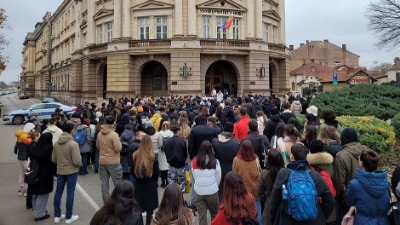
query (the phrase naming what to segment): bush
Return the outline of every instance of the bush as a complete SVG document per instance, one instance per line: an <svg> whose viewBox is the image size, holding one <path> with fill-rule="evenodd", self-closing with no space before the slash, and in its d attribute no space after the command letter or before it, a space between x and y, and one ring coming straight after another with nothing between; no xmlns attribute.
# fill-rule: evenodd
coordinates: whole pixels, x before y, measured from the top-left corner
<svg viewBox="0 0 400 225"><path fill-rule="evenodd" d="M400 139L400 113L397 113L392 120L392 124L396 134L396 138L399 139Z"/></svg>
<svg viewBox="0 0 400 225"><path fill-rule="evenodd" d="M336 118L340 124L343 128L350 127L354 128L357 132L361 143L378 152L379 153L389 152L393 150L396 142L394 129L388 124L384 121L372 116L360 116L356 117L350 116L340 116Z"/></svg>
<svg viewBox="0 0 400 225"><path fill-rule="evenodd" d="M342 115L359 116L374 116L380 119L385 120L392 118L400 109L400 88L394 87L389 87L386 85L364 84L356 85L350 88L348 87L337 90L322 93L318 95L311 101L310 105L314 105L321 110L325 108L330 108L334 110L338 116Z"/></svg>

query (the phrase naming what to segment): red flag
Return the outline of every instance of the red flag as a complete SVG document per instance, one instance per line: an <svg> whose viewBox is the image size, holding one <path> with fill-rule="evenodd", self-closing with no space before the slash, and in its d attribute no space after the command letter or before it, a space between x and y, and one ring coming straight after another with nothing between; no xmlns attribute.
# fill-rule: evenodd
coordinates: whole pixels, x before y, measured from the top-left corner
<svg viewBox="0 0 400 225"><path fill-rule="evenodd" d="M229 29L231 26L233 22L234 18L233 16L232 18L227 21L225 25L225 29Z"/></svg>

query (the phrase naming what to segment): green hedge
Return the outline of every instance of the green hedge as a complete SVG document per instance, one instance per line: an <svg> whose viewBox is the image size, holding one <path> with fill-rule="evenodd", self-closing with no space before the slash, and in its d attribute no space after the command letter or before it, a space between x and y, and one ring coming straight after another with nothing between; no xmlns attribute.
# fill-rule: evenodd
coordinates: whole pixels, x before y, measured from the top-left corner
<svg viewBox="0 0 400 225"><path fill-rule="evenodd" d="M396 142L395 133L393 127L388 124L384 121L372 116L338 116L337 119L343 128L350 127L354 128L357 132L361 143L376 151L380 153L388 152L394 150L395 142Z"/></svg>
<svg viewBox="0 0 400 225"><path fill-rule="evenodd" d="M400 88L394 87L390 87L386 85L366 84L352 86L351 88L347 87L337 90L322 93L318 95L311 101L310 105L314 105L320 109L329 108L333 109L337 115L364 116L374 116L380 119L386 120L394 117L395 114L400 111Z"/></svg>
<svg viewBox="0 0 400 225"><path fill-rule="evenodd" d="M399 139L400 139L400 113L397 113L392 120L392 125L394 128L396 134L396 138Z"/></svg>

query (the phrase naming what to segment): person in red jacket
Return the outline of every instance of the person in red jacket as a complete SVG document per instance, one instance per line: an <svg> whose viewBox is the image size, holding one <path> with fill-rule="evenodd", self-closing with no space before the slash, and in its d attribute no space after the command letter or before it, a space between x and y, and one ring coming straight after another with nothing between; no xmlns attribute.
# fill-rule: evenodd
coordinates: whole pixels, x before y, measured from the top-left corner
<svg viewBox="0 0 400 225"><path fill-rule="evenodd" d="M240 108L240 117L239 121L234 124L234 130L233 132L236 138L240 141L246 136L248 135L249 129L248 124L250 120L251 119L247 117L247 111L245 107L241 107L243 108Z"/></svg>
<svg viewBox="0 0 400 225"><path fill-rule="evenodd" d="M257 210L256 206L255 199L251 193L247 191L242 178L238 172L232 171L225 176L223 194L223 198L221 203L219 207L219 212L211 223L211 225L242 225L244 220L251 220L256 221L257 214Z"/></svg>

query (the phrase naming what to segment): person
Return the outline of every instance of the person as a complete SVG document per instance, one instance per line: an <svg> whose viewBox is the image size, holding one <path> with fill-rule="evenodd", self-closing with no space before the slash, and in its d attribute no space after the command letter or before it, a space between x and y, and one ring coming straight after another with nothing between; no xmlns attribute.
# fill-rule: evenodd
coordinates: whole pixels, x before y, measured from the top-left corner
<svg viewBox="0 0 400 225"><path fill-rule="evenodd" d="M129 113L123 113L120 118L120 119L117 124L115 130L115 131L118 135L120 138L125 129L125 126L131 122Z"/></svg>
<svg viewBox="0 0 400 225"><path fill-rule="evenodd" d="M184 206L184 200L182 192L179 185L177 183L171 182L165 189L160 205L157 211L153 215L152 221L151 225L195 225L195 217L191 209Z"/></svg>
<svg viewBox="0 0 400 225"><path fill-rule="evenodd" d="M82 165L79 171L79 175L87 175L88 173L87 166L89 159L89 154L92 150L91 133L91 131L89 127L90 126L90 122L88 118L84 118L82 121L82 124L77 127L76 132L84 132L85 140L83 145L79 145L82 161Z"/></svg>
<svg viewBox="0 0 400 225"><path fill-rule="evenodd" d="M300 102L300 100L301 99L297 98L296 99L295 98L291 104L290 110L295 114L301 114L302 110L302 106Z"/></svg>
<svg viewBox="0 0 400 225"><path fill-rule="evenodd" d="M241 140L249 140L252 144L253 149L259 160L260 166L262 168L264 168L264 163L265 157L267 152L264 152L268 149L270 149L270 145L269 141L267 137L263 135L260 135L258 131L258 124L257 120L253 119L251 119L248 123L248 127L249 131L247 135Z"/></svg>
<svg viewBox="0 0 400 225"><path fill-rule="evenodd" d="M190 159L193 159L198 153L200 147L203 141L208 140L210 143L214 138L218 137L216 129L210 129L210 128L206 123L206 117L200 115L196 117L196 126L192 128L189 136L188 147L188 151Z"/></svg>
<svg viewBox="0 0 400 225"><path fill-rule="evenodd" d="M262 135L266 125L267 125L268 120L266 115L265 115L263 111L258 111L256 115L257 116L258 130L259 134Z"/></svg>
<svg viewBox="0 0 400 225"><path fill-rule="evenodd" d="M128 181L124 180L115 187L110 197L100 209L96 212L91 221L89 225L112 225L116 224L131 225L143 225L143 219L141 214L140 209L135 199L134 190L133 184Z"/></svg>
<svg viewBox="0 0 400 225"><path fill-rule="evenodd" d="M44 220L50 218L50 216L47 212L46 207L48 200L49 195L53 190L53 176L55 173L55 167L51 160L52 153L53 149L52 138L52 133L44 133L38 140L30 149L29 147L28 153L30 160L37 160L38 164L38 179L37 183L28 185L28 189L30 194L32 194L32 202L34 214L34 220L39 221Z"/></svg>
<svg viewBox="0 0 400 225"><path fill-rule="evenodd" d="M233 132L236 138L240 141L248 134L249 130L248 123L250 122L250 118L247 117L247 111L246 107L241 107L240 110L240 118L238 122L234 123L234 130Z"/></svg>
<svg viewBox="0 0 400 225"><path fill-rule="evenodd" d="M268 152L267 157L267 166L261 173L259 177L258 188L258 196L260 200L263 207L261 218L261 224L266 225L271 225L271 218L270 214L271 204L271 199L273 187L280 169L284 168L284 163L283 158L279 151L273 149Z"/></svg>
<svg viewBox="0 0 400 225"><path fill-rule="evenodd" d="M360 155L362 151L368 148L360 143L358 137L357 132L352 128L345 128L341 134L341 141L342 149L337 155L334 164L334 174L333 179L334 185L336 192L336 198L339 208L339 215L338 220L341 221L343 217L349 210L350 206L346 200L346 191L350 182L350 180L355 178L356 173L356 169L359 168L358 160Z"/></svg>
<svg viewBox="0 0 400 225"><path fill-rule="evenodd" d="M52 139L53 145L57 142L60 136L63 132L60 128L56 126L57 120L58 122L58 118L57 116L53 116L50 120L49 122L49 126L42 132L42 134L48 132L52 133L53 137L53 141Z"/></svg>
<svg viewBox="0 0 400 225"><path fill-rule="evenodd" d="M158 206L158 199L157 184L158 178L160 174L159 168L158 161L153 150L152 142L150 136L144 135L141 140L140 145L138 150L133 153L132 160L131 174L134 178L135 194L139 206L142 212L146 212L146 220L145 224L150 225L153 212Z"/></svg>
<svg viewBox="0 0 400 225"><path fill-rule="evenodd" d="M294 144L299 143L300 143L301 138L301 134L299 132L295 127L295 126L291 124L288 124L284 126L284 137L282 142L279 142L278 140L278 147L281 153L284 157L285 167L289 162L290 160L291 148Z"/></svg>
<svg viewBox="0 0 400 225"><path fill-rule="evenodd" d="M41 133L43 133L44 130L47 129L47 128L49 124L49 120L48 119L44 119L43 121L42 119L42 122L40 126Z"/></svg>
<svg viewBox="0 0 400 225"><path fill-rule="evenodd" d="M163 145L161 148L160 153L159 151L158 156L160 171L162 184L160 185L163 189L164 188L168 185L169 181L170 181L168 177L169 171L170 166L167 159L165 149L166 141L168 141L172 136L173 138L174 134L170 129L170 122L168 121L164 121L161 126L161 130L159 132L163 140Z"/></svg>
<svg viewBox="0 0 400 225"><path fill-rule="evenodd" d="M235 158L239 150L240 146L240 142L234 137L233 133L233 124L230 122L226 122L224 128L223 132L218 135L218 138L214 138L212 142L212 146L215 152L215 156L221 164L221 170L222 174L221 177L221 181L218 192L219 201L222 201L223 193L224 182L224 178L228 172L232 170L233 159Z"/></svg>
<svg viewBox="0 0 400 225"><path fill-rule="evenodd" d="M355 179L351 180L348 188L346 197L349 204L356 207L356 212L354 215L354 225L374 224L389 225L387 213L389 209L390 197L389 185L387 179L387 173L383 171L377 170L379 161L379 154L372 150L367 149L362 151L359 160L359 165L361 169L357 169Z"/></svg>
<svg viewBox="0 0 400 225"><path fill-rule="evenodd" d="M180 186L181 190L185 190L186 179L185 176L185 164L187 157L187 148L186 141L180 137L181 128L178 126L174 126L169 129L173 132L173 136L167 140L164 146L164 150L167 162L169 164L168 175L168 183L175 182ZM170 122L166 121L165 123Z"/></svg>
<svg viewBox="0 0 400 225"><path fill-rule="evenodd" d="M320 132L324 127L328 125L333 126L336 128L339 133L341 133L343 129L340 125L338 121L336 120L336 116L335 112L331 109L327 108L328 109L323 109L320 114L320 116L323 121L318 128L318 132Z"/></svg>
<svg viewBox="0 0 400 225"><path fill-rule="evenodd" d="M247 140L242 140L239 151L236 157L234 158L232 168L233 171L237 171L242 177L245 185L248 192L252 194L256 202L258 214L257 219L260 224L261 222L261 203L258 197L258 181L261 170L260 163L258 158L253 149L252 141Z"/></svg>
<svg viewBox="0 0 400 225"><path fill-rule="evenodd" d="M102 126L100 131L97 136L96 145L99 150L99 165L100 163L99 172L99 176L101 183L101 189L103 202L106 202L110 196L109 191L109 180L111 176L115 187L115 185L122 181L123 170L120 161L120 153L122 149L122 145L118 135L115 131L115 120L116 120L114 116L106 116L106 125Z"/></svg>
<svg viewBox="0 0 400 225"><path fill-rule="evenodd" d="M207 119L207 125L215 129L216 129L218 135L219 134L221 133L223 129L222 125L218 122L218 118L213 116L209 116Z"/></svg>
<svg viewBox="0 0 400 225"><path fill-rule="evenodd" d="M53 206L54 204L54 222L58 223L65 218L67 224L71 223L79 219L79 216L73 214L73 209L75 192L75 188L77 183L78 175L79 168L82 166L82 162L78 143L73 140L74 132L75 132L73 124L66 124L64 127L64 132L60 136L57 142L54 146L51 158L53 163L57 164L57 180L56 193L55 191ZM61 214L61 207L60 209L62 195L64 191L65 186L67 186L66 209L66 215Z"/></svg>
<svg viewBox="0 0 400 225"><path fill-rule="evenodd" d="M223 196L222 202L219 207L219 211L213 221L212 219L211 225L233 225L242 224L242 220L247 218L256 219L257 215L257 210L254 197L251 193L249 193L240 174L235 171L230 171L225 177Z"/></svg>
<svg viewBox="0 0 400 225"><path fill-rule="evenodd" d="M28 123L31 123L35 125L35 132L42 133L41 127L36 117L31 117L28 121Z"/></svg>
<svg viewBox="0 0 400 225"><path fill-rule="evenodd" d="M125 180L130 180L130 164L129 157L130 159L132 158L128 156L128 151L129 147L135 140L135 134L133 130L134 129L131 124L125 124L125 129L122 133L120 137L121 145L122 143L122 148L120 154L120 162L123 169L123 175L122 179Z"/></svg>
<svg viewBox="0 0 400 225"><path fill-rule="evenodd" d="M29 135L32 132L34 132L34 127L35 127L32 123L28 123L26 124L25 124L24 128L19 130L15 133L17 140L14 148L14 152L17 156L17 158L19 162L20 167L18 183L19 185L18 192L18 196L27 196L27 186L25 182L24 181L24 177L26 170L27 172L28 164L28 147L32 142L32 140Z"/></svg>
<svg viewBox="0 0 400 225"><path fill-rule="evenodd" d="M153 124L156 131L159 131L161 127L163 118L162 117L160 113L160 111L156 111L152 117L151 116L150 120Z"/></svg>
<svg viewBox="0 0 400 225"><path fill-rule="evenodd" d="M221 168L218 160L214 156L212 147L211 143L207 140L202 142L197 155L192 161L192 167L194 183L194 188L196 195L196 206L198 211L199 217L199 225L207 225L207 210L209 210L211 217L212 221L216 215L218 211L218 187L221 180Z"/></svg>
<svg viewBox="0 0 400 225"><path fill-rule="evenodd" d="M93 111L92 107L90 107L90 102L86 101L85 104L85 106L83 108L83 112L82 114L83 118L88 118L89 120L89 121L93 119L95 119L95 113Z"/></svg>
<svg viewBox="0 0 400 225"><path fill-rule="evenodd" d="M296 118L295 114L290 110L291 105L287 102L282 105L283 112L279 115L282 120L283 120L285 124L287 124L289 119L292 117Z"/></svg>
<svg viewBox="0 0 400 225"><path fill-rule="evenodd" d="M325 151L326 151L332 155L335 160L337 154L341 149L340 139L340 135L335 127L331 126L328 125L321 129L318 139L322 141L324 143L324 147Z"/></svg>
<svg viewBox="0 0 400 225"><path fill-rule="evenodd" d="M316 126L312 125L308 125L305 129L305 136L301 142L308 148L310 148L310 142L314 141L312 140L317 140L318 136L317 130Z"/></svg>
<svg viewBox="0 0 400 225"><path fill-rule="evenodd" d="M289 166L280 170L277 177L273 188L271 200L271 224L300 225L320 225L326 223L326 219L331 213L334 207L334 199L327 185L317 171L309 170L306 158L309 151L303 144L297 143L292 146L290 157L291 162L287 165ZM294 220L292 216L287 211L287 205L282 199L282 194L283 186L288 187L290 176L290 174L296 171L307 171L313 180L316 192L316 196L321 200L316 201L317 205L317 212L316 219L312 220L304 221L303 222Z"/></svg>
<svg viewBox="0 0 400 225"><path fill-rule="evenodd" d="M35 146L36 146L41 134L35 131L29 133L29 137L32 141L27 147L27 153L29 160L30 158L30 164L29 162L27 171L35 171L35 165L36 167L36 171L39 172L37 168L38 168L38 161L33 161L36 159L29 155L29 151ZM26 208L28 209L32 209L33 207L33 197L32 193L29 188L30 187L29 183L26 192ZM50 155L50 163L51 161L51 153ZM54 171L53 175L54 173L55 175L55 170ZM33 163L37 162L36 163L36 164ZM55 167L53 168L54 170L55 168ZM46 219L48 218L43 218Z"/></svg>
<svg viewBox="0 0 400 225"><path fill-rule="evenodd" d="M267 136L268 140L271 141L273 136L275 135L276 128L279 123L283 123L283 120L280 118L278 110L276 108L272 108L274 109L271 109L271 116L267 122L267 123L263 131L263 135Z"/></svg>

